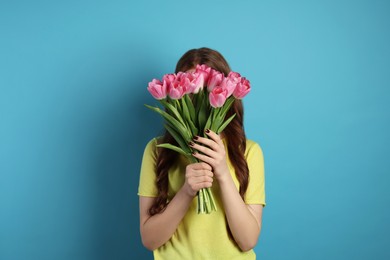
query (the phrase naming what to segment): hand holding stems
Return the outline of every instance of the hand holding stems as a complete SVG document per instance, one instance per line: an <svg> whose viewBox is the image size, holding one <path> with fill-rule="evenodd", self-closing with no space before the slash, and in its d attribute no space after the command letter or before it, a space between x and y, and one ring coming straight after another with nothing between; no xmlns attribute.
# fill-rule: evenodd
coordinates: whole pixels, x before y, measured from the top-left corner
<svg viewBox="0 0 390 260"><path fill-rule="evenodd" d="M186 168L185 182L183 186L186 192L189 196L194 197L200 189L205 188L209 188L212 186L213 178L213 174L211 166L206 163L202 162L198 163L189 164Z"/></svg>
<svg viewBox="0 0 390 260"><path fill-rule="evenodd" d="M250 205L245 204L236 187L228 167L226 151L224 145L220 136L211 130L206 130L206 134L210 139L197 136L190 144L192 148L198 151L193 154L194 157L206 163L213 168L212 170L221 188L221 197L229 227L235 240L243 252L249 250L255 246L257 242L260 233L261 227L262 205L258 205L254 204Z"/></svg>
<svg viewBox="0 0 390 260"><path fill-rule="evenodd" d="M194 137L194 142L190 142L191 147L200 152L194 152L193 155L196 158L206 163L212 167L212 171L217 179L219 181L230 174L227 162L225 147L221 138L219 135L212 131L207 129L205 132L210 139L198 136Z"/></svg>

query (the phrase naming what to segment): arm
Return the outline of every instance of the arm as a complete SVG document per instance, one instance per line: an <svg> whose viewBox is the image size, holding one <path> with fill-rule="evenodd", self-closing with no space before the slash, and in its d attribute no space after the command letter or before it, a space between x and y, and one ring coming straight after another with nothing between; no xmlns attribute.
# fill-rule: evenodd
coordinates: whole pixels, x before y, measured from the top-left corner
<svg viewBox="0 0 390 260"><path fill-rule="evenodd" d="M229 227L236 242L243 251L247 251L255 247L261 230L261 219L263 206L259 204L246 205L242 199L237 189L234 184L232 177L230 175L218 180L221 188L221 194Z"/></svg>
<svg viewBox="0 0 390 260"><path fill-rule="evenodd" d="M216 133L210 131L205 133L212 139L197 137L196 141L204 145L204 146L195 143L191 146L204 154L198 153L194 154L195 157L211 165L216 178L220 185L222 201L224 205L226 215L229 227L236 242L243 252L251 249L256 245L261 229L262 205L246 205L235 186L227 164L224 144L221 139Z"/></svg>
<svg viewBox="0 0 390 260"><path fill-rule="evenodd" d="M194 197L199 189L207 187L211 187L213 174L209 165L205 163L195 163L187 166L186 171L186 177L185 182L181 188L169 203L164 211L158 214L151 216L149 213L149 209L152 205L155 198L146 197L140 196L140 229L143 245L150 250L156 249L168 241L176 230L179 224L186 213Z"/></svg>

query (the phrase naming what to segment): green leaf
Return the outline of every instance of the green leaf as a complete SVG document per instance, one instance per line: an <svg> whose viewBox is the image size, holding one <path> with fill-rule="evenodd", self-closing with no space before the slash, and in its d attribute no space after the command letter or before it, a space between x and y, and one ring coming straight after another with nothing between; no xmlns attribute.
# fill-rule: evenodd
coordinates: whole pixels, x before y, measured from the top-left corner
<svg viewBox="0 0 390 260"><path fill-rule="evenodd" d="M204 127L204 130L209 129L211 128L212 120L213 122L214 113L214 109L212 109L206 123Z"/></svg>
<svg viewBox="0 0 390 260"><path fill-rule="evenodd" d="M176 107L168 102L164 101L166 100L161 100L161 102L165 108L166 107L176 118L176 119L184 125L185 125L184 121L180 113Z"/></svg>
<svg viewBox="0 0 390 260"><path fill-rule="evenodd" d="M190 156L190 163L196 163L200 161L196 158L192 156Z"/></svg>
<svg viewBox="0 0 390 260"><path fill-rule="evenodd" d="M203 100L204 91L202 89L201 92L200 90L196 96L195 94L195 100L194 104L195 110L196 115L200 114L199 113L200 108L202 100Z"/></svg>
<svg viewBox="0 0 390 260"><path fill-rule="evenodd" d="M180 114L182 114L182 108L180 103L178 99L174 100L173 100L175 104L175 106Z"/></svg>
<svg viewBox="0 0 390 260"><path fill-rule="evenodd" d="M223 105L219 114L219 116L224 117L225 117L225 116L227 112L230 108L233 103L234 103L235 99L233 96L230 96L225 102L225 104Z"/></svg>
<svg viewBox="0 0 390 260"><path fill-rule="evenodd" d="M205 97L201 100L200 104L200 108L198 114L199 129L204 129L209 116L210 111L208 107L208 101L207 96L202 96Z"/></svg>
<svg viewBox="0 0 390 260"><path fill-rule="evenodd" d="M192 137L188 129L186 129L185 125L184 125L172 116L170 115L166 112L157 107L150 106L145 104L145 106L154 111L158 113L164 117L180 134L188 143L192 138Z"/></svg>
<svg viewBox="0 0 390 260"><path fill-rule="evenodd" d="M182 102L183 114L184 112L186 122L188 126L189 129L190 127L192 134L192 136L194 136L198 134L198 130L193 122L193 120L191 118L190 112L186 103L185 99L183 97Z"/></svg>
<svg viewBox="0 0 390 260"><path fill-rule="evenodd" d="M222 132L218 130L224 122L226 115L233 103L234 103L235 99L232 95L231 97L228 98L222 107L214 109L214 113L211 126L210 127L211 130L215 132ZM224 129L226 127L225 125Z"/></svg>
<svg viewBox="0 0 390 260"><path fill-rule="evenodd" d="M164 126L167 130L172 136L176 141L182 149L184 151L188 153L192 152L191 151L186 142L183 138L175 129L171 124L168 123L164 125Z"/></svg>
<svg viewBox="0 0 390 260"><path fill-rule="evenodd" d="M190 116L192 122L195 122L196 118L195 109L194 105L190 97L188 96L190 95L185 95L185 102L188 108ZM196 96L200 95L199 94L199 93L197 94L193 94Z"/></svg>
<svg viewBox="0 0 390 260"><path fill-rule="evenodd" d="M181 99L181 103L183 110L184 117L188 122L190 119L190 114L186 103L184 98Z"/></svg>
<svg viewBox="0 0 390 260"><path fill-rule="evenodd" d="M199 131L197 127L195 125L193 121L188 122L190 123L190 128L191 126L193 136L194 136L198 135L198 131Z"/></svg>
<svg viewBox="0 0 390 260"><path fill-rule="evenodd" d="M233 119L236 115L237 114L234 114L230 117L218 128L217 133L218 134L222 132L226 127Z"/></svg>
<svg viewBox="0 0 390 260"><path fill-rule="evenodd" d="M214 112L213 115L210 128L212 131L217 132L217 130L222 123L222 119L219 117L220 109L216 109L212 112Z"/></svg>
<svg viewBox="0 0 390 260"><path fill-rule="evenodd" d="M188 156L189 156L191 155L187 153L180 148L171 144L167 143L162 143L164 144L158 144L157 147L170 149L179 153L187 157Z"/></svg>

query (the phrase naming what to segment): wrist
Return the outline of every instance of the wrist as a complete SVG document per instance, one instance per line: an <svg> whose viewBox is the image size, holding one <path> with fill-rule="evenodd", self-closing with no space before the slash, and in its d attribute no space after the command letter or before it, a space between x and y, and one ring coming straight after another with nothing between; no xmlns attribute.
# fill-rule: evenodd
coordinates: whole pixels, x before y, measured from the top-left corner
<svg viewBox="0 0 390 260"><path fill-rule="evenodd" d="M233 181L232 177L229 171L228 171L223 174L217 175L216 178L220 186L222 186L232 181Z"/></svg>
<svg viewBox="0 0 390 260"><path fill-rule="evenodd" d="M213 172L215 177L216 178L218 182L222 182L227 180L227 179L231 178L231 174L228 166L226 165L227 166L215 168Z"/></svg>
<svg viewBox="0 0 390 260"><path fill-rule="evenodd" d="M196 192L194 192L191 188L184 184L181 189L180 189L178 193L179 193L185 198L189 200L191 200L196 196Z"/></svg>

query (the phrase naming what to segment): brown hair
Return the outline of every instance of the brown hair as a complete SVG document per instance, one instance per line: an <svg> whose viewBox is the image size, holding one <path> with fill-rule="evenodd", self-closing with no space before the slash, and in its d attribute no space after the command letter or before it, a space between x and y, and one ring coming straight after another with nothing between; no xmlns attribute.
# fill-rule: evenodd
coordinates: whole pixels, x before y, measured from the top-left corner
<svg viewBox="0 0 390 260"><path fill-rule="evenodd" d="M243 123L243 108L242 101L237 99L228 112L226 118L236 113L235 117L223 131L228 147L228 156L235 170L235 173L240 185L239 192L243 200L248 186L249 178L249 169L244 155L246 148L246 138ZM208 48L201 48L197 49L192 49L186 52L178 61L175 72L186 71L193 68L198 64L204 64L227 75L231 70L227 62L219 52ZM158 191L158 196L149 210L150 215L154 215L163 211L167 207L168 191L168 173L173 161L177 159L177 153L169 149L159 149L156 165L156 172L157 178L156 182ZM168 143L177 144L172 136L166 131L161 141L163 143Z"/></svg>

